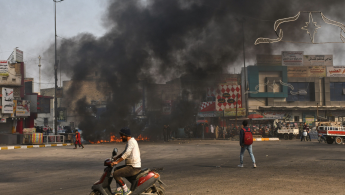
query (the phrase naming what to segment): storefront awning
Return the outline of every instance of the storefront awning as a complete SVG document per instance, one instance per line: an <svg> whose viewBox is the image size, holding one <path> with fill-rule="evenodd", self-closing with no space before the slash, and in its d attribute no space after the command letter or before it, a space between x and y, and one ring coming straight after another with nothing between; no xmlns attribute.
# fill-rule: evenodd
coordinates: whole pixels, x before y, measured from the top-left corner
<svg viewBox="0 0 345 195"><path fill-rule="evenodd" d="M309 106L259 106L259 110L312 110L316 111L317 109L321 111L322 110L342 110L345 108L342 106Z"/></svg>

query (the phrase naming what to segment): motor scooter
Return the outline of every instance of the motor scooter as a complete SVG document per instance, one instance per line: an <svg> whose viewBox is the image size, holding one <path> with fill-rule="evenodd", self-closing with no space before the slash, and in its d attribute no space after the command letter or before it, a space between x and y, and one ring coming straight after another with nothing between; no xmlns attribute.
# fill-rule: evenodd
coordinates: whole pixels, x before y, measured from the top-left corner
<svg viewBox="0 0 345 195"><path fill-rule="evenodd" d="M144 168L136 175L126 178L131 184L131 191L130 195L165 195L165 190L163 185L167 186L161 181L160 176L155 170L151 170L147 168ZM114 158L117 154L118 150L115 147L112 153L112 157L104 161L104 166L106 166L103 174L99 180L93 184L92 189L91 195L116 195L112 190L110 186L113 180L113 173L116 166L111 167L111 163L114 162Z"/></svg>

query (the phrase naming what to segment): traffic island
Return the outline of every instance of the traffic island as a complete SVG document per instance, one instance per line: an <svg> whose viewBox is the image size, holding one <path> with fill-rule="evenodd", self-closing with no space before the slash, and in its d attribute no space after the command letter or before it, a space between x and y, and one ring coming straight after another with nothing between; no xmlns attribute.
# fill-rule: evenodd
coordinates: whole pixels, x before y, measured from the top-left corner
<svg viewBox="0 0 345 195"><path fill-rule="evenodd" d="M51 147L66 146L70 146L73 144L69 143L64 143L66 144L49 144L35 145L31 145L15 146L6 146L0 147L0 150L4 150L19 149L35 148Z"/></svg>

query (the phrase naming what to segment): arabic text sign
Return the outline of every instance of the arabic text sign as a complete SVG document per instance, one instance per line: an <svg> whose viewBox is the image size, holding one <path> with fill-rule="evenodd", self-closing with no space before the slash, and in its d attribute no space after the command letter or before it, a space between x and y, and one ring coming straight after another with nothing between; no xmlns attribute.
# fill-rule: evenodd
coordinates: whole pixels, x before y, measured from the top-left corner
<svg viewBox="0 0 345 195"><path fill-rule="evenodd" d="M303 64L303 65L308 66L323 66L321 65L328 66L333 66L333 55L304 55Z"/></svg>
<svg viewBox="0 0 345 195"><path fill-rule="evenodd" d="M16 116L30 116L30 102L27 100L17 100L16 112Z"/></svg>
<svg viewBox="0 0 345 195"><path fill-rule="evenodd" d="M345 67L327 67L327 77L345 77Z"/></svg>
<svg viewBox="0 0 345 195"><path fill-rule="evenodd" d="M260 66L281 66L282 64L282 56L280 55L257 55L256 57L257 61L257 65Z"/></svg>
<svg viewBox="0 0 345 195"><path fill-rule="evenodd" d="M2 113L13 113L13 89L9 88L2 88Z"/></svg>
<svg viewBox="0 0 345 195"><path fill-rule="evenodd" d="M302 51L282 51L282 65L285 66L302 66L303 64L303 56L304 52Z"/></svg>
<svg viewBox="0 0 345 195"><path fill-rule="evenodd" d="M308 77L308 71L307 67L304 67L302 66L303 67L297 66L298 67L294 66L290 66L292 67L287 67L287 76L290 77Z"/></svg>
<svg viewBox="0 0 345 195"><path fill-rule="evenodd" d="M308 73L308 77L326 77L326 67L324 66L309 66L308 68L307 66Z"/></svg>
<svg viewBox="0 0 345 195"><path fill-rule="evenodd" d="M9 76L8 67L8 61L5 60L1 60L0 63L0 76Z"/></svg>

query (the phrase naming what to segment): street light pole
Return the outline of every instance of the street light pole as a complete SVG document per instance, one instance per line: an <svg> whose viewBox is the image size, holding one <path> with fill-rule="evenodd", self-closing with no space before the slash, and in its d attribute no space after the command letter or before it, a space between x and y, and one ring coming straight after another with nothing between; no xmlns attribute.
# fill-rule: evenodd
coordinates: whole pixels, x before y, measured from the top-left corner
<svg viewBox="0 0 345 195"><path fill-rule="evenodd" d="M58 0L53 0L55 5L54 4L55 12L55 19L54 17L55 23L55 55L54 72L55 82L54 99L54 127L55 135L57 135L57 43L56 45L57 41L56 26L56 3L61 2L64 0L56 1Z"/></svg>

